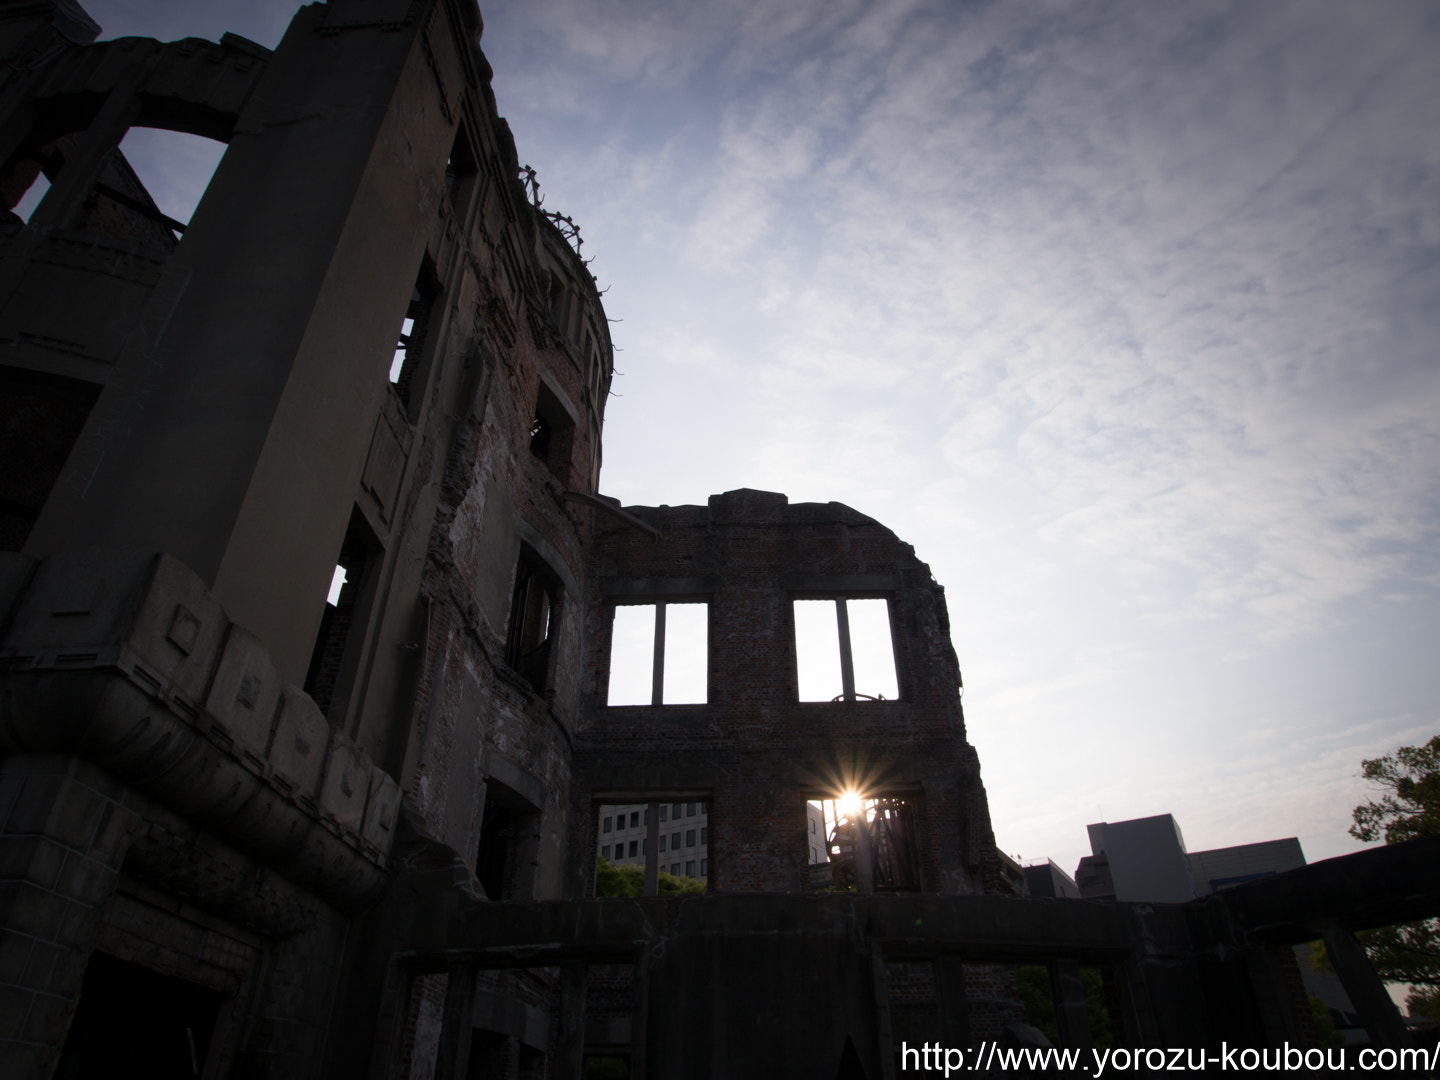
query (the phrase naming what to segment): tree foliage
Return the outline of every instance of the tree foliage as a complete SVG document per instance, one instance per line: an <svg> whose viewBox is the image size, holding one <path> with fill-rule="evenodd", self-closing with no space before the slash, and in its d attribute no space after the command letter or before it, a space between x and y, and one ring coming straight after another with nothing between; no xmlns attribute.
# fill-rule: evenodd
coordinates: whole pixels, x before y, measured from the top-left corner
<svg viewBox="0 0 1440 1080"><path fill-rule="evenodd" d="M1379 799L1368 801L1354 808L1351 835L1368 843L1383 838L1386 843L1397 843L1423 836L1440 834L1440 734L1421 746L1399 748L1391 755L1362 762L1362 777L1386 789ZM1387 982L1408 983L1413 987L1406 1003L1412 1013L1440 1022L1440 919L1431 919L1361 932L1357 935L1378 975ZM1317 958L1322 966L1330 967L1322 948Z"/></svg>
<svg viewBox="0 0 1440 1080"><path fill-rule="evenodd" d="M1059 1045L1059 1035L1048 969L1043 966L1016 966L1017 990L1027 1013L1027 1022L1039 1030L1055 1045ZM1084 967L1080 970L1093 1046L1101 1049L1110 1048L1115 1045L1108 1009L1106 1008L1103 975L1099 969Z"/></svg>
<svg viewBox="0 0 1440 1080"><path fill-rule="evenodd" d="M615 897L638 897L644 895L644 868L632 864L616 866L600 856L597 860L596 885L596 896L600 898ZM660 896L706 892L706 884L702 881L660 871L658 885Z"/></svg>
<svg viewBox="0 0 1440 1080"><path fill-rule="evenodd" d="M1362 778L1385 787L1385 793L1377 800L1368 801L1354 808L1350 834L1363 842L1372 842L1383 837L1386 843L1395 843L1427 835L1440 835L1440 734L1424 745L1415 747L1400 747L1394 754L1362 762Z"/></svg>

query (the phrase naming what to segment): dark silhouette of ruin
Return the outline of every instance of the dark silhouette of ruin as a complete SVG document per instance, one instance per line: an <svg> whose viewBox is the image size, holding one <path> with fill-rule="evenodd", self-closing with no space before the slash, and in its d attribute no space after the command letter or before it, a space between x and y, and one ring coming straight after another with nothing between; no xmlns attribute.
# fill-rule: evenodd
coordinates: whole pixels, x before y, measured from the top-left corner
<svg viewBox="0 0 1440 1080"><path fill-rule="evenodd" d="M1089 1045L1080 966L1103 968L1116 1035L1124 1046L1301 1045L1314 1036L1282 945L1323 935L1376 1042L1406 1037L1349 931L1437 912L1440 839L1325 862L1182 906L1017 898L998 862L978 761L966 738L945 596L915 552L874 520L840 503L791 505L783 495L738 489L695 506L622 508L597 491L612 353L606 317L571 221L543 211L493 96L474 0L339 0L302 7L274 52L241 38L103 41L73 0L0 5L0 190L11 208L42 178L50 187L26 222L10 211L0 236L0 1075L84 1076L578 1078L600 1057L638 1077L895 1077L901 1047L1018 1038L1013 962L1048 965L1063 1042ZM229 146L189 223L164 215L116 147L135 125L203 135ZM648 806L646 897L594 898L601 805ZM661 807L707 803L706 896L657 897ZM835 601L844 689L835 701L799 700L794 604ZM874 826L850 836L846 871L827 885L810 864L806 803L850 789L876 800ZM608 704L616 606L652 605L657 629L651 704ZM664 701L665 611L676 604L706 605L705 700ZM855 685L846 604L885 601L899 695L888 701Z"/></svg>

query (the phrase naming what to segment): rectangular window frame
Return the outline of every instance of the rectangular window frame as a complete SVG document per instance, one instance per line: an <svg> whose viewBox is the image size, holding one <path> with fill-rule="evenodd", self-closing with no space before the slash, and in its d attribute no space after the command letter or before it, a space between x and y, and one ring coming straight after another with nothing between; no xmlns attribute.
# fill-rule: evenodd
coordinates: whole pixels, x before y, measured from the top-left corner
<svg viewBox="0 0 1440 1080"><path fill-rule="evenodd" d="M629 599L616 603L611 611L612 638L606 664L607 692L607 707L645 707L633 705L610 705L608 701L608 682L613 673L613 642L614 608L653 606L655 619L651 679L651 707L667 704L676 707L709 705L712 700L711 669L712 660L713 604L710 596L666 596ZM667 703L664 698L666 638L666 609L670 606L690 606L705 605L706 641L705 701L701 702L687 702Z"/></svg>
<svg viewBox="0 0 1440 1080"><path fill-rule="evenodd" d="M558 637L559 625L566 607L566 593L560 577L534 549L522 542L515 572L506 638L505 663L539 695L545 695L553 685L556 654L553 644Z"/></svg>
<svg viewBox="0 0 1440 1080"><path fill-rule="evenodd" d="M713 793L696 791L678 792L673 791L662 792L656 799L646 799L644 794L635 791L595 793L593 824L597 865L602 852L603 824L608 816L615 822L616 844L612 864L640 865L647 870L646 895L658 895L659 874L674 873L669 858L684 858L708 860L710 854L709 817L713 804ZM672 823L664 823L649 809L664 806L673 810L688 804L669 802L677 796L693 799L699 821L692 821L688 830L670 828L682 814L672 814ZM638 834L632 841L621 832L630 817L639 815ZM701 875L709 886L708 875ZM650 874L652 863L656 874Z"/></svg>
<svg viewBox="0 0 1440 1080"><path fill-rule="evenodd" d="M895 597L887 592L862 592L849 593L800 593L791 595L792 627L792 654L796 659L796 678L797 698L800 704L825 704L833 702L806 701L798 698L799 687L798 646L793 610L795 601L832 601L836 606L836 612L842 693L834 702L854 703L861 699L873 702L902 701L905 696L899 654L897 648ZM892 699L856 694L854 659L847 602L878 599L886 602L890 633L891 659L895 671L896 697Z"/></svg>

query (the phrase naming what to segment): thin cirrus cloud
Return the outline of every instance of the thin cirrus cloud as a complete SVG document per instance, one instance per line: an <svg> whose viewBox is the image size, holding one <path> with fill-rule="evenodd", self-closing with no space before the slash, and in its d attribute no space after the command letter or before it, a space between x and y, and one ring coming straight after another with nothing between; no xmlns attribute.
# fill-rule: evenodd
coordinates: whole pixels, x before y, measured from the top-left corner
<svg viewBox="0 0 1440 1080"><path fill-rule="evenodd" d="M604 489L628 502L681 503L741 485L854 504L912 542L947 587L972 739L980 749L1001 844L1073 867L1086 821L1174 811L1197 848L1298 833L1312 857L1340 852L1359 761L1436 728L1437 688L1426 644L1439 629L1440 394L1440 98L1434 64L1440 17L1428 3L1043 3L757 0L747 3L535 0L483 9L497 100L552 207L579 220L612 317L619 375L608 409ZM88 6L108 32L214 36L228 28L273 46L294 4L231 5L225 25L198 24L200 6L98 0Z"/></svg>
<svg viewBox="0 0 1440 1080"><path fill-rule="evenodd" d="M627 33L635 6L550 4L492 19L491 44L504 106L533 143L553 199L586 223L624 351L609 414L605 486L631 502L686 502L741 484L854 503L909 538L949 587L957 647L974 684L966 703L1003 840L1061 856L1095 806L1112 816L1174 810L1203 845L1259 839L1241 826L1306 835L1313 854L1344 849L1345 798L1355 801L1357 762L1421 731L1437 695L1412 654L1405 672L1367 668L1352 639L1402 636L1386 605L1435 608L1436 485L1438 156L1421 134L1437 129L1436 18L1425 5L1198 5L804 4L752 5L733 23L726 5L690 5L659 33L652 8L636 41ZM525 42L559 23L588 44L583 64L563 55L533 66ZM1038 770L1072 812L1037 819L1025 790ZM1233 760L1202 744L1203 781L1186 786L1185 738L1243 747ZM1359 666L1340 692L1311 664L1347 650ZM1038 733L1055 740L1066 768L1037 763L1032 746ZM585 168L595 148L625 167L595 178ZM587 85L584 135L563 105ZM614 42L625 62L608 65L599 41ZM1288 780L1256 780L1289 759ZM1266 806L1241 818L1216 808Z"/></svg>

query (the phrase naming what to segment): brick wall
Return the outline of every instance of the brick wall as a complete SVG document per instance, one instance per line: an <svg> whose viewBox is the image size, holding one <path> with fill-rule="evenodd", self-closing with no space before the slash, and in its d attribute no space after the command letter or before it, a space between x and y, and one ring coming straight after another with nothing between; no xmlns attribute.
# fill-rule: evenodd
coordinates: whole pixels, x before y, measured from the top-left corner
<svg viewBox="0 0 1440 1080"><path fill-rule="evenodd" d="M870 795L894 793L914 806L923 891L961 893L996 890L986 867L994 841L977 758L965 739L957 665L942 591L911 547L874 520L838 503L790 505L783 495L743 490L712 497L707 506L631 507L626 510L661 531L660 539L615 518L597 519L586 598L580 729L576 738L577 804L587 804L607 791L704 796L711 802L711 888L720 891L802 891L807 861L805 799L831 796L852 783ZM611 626L616 602L662 602L668 597L709 602L708 701L703 705L607 706ZM795 598L882 597L888 601L900 700L811 703L798 701L793 613ZM593 867L593 838L572 831L573 848Z"/></svg>

